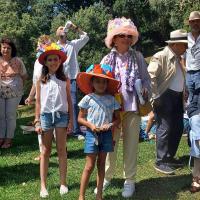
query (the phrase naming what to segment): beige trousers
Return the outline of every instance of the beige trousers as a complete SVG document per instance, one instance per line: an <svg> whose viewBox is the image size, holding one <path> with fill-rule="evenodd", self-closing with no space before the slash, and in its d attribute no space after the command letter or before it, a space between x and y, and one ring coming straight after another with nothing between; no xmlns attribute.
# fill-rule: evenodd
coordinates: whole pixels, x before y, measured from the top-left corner
<svg viewBox="0 0 200 200"><path fill-rule="evenodd" d="M113 177L116 165L117 155L117 151L121 132L122 130L123 136L123 162L124 178L129 181L135 182L135 178L137 165L137 155L139 139L139 134L141 117L133 112L129 111L131 112L124 112L122 121L121 126L121 128L116 128L114 132L114 139L116 143L115 142L114 152L108 154L106 159L105 178L109 182Z"/></svg>

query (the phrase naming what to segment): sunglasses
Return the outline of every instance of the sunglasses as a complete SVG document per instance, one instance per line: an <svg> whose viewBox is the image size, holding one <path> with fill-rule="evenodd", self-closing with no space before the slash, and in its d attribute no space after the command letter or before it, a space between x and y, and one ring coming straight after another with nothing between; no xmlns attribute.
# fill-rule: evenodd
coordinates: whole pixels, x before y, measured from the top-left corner
<svg viewBox="0 0 200 200"><path fill-rule="evenodd" d="M134 37L131 35L119 34L116 36L120 38L125 38L125 37L129 39L132 39Z"/></svg>
<svg viewBox="0 0 200 200"><path fill-rule="evenodd" d="M53 62L51 61L58 62L59 60L59 58L49 58L48 57L47 62Z"/></svg>

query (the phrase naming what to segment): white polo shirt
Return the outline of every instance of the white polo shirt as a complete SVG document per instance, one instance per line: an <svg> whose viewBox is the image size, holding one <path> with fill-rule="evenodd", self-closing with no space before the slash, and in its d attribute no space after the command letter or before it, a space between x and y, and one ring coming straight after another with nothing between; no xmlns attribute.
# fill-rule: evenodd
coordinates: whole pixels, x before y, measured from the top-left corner
<svg viewBox="0 0 200 200"><path fill-rule="evenodd" d="M186 51L186 70L189 71L194 70L192 71L200 70L200 34L198 37L195 43L195 40L191 32L189 33L188 34L188 49Z"/></svg>

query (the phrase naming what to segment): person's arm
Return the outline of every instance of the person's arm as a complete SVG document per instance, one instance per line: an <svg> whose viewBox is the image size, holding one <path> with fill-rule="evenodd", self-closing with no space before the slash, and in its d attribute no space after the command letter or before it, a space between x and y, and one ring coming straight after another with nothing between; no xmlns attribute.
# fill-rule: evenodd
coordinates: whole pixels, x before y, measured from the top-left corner
<svg viewBox="0 0 200 200"><path fill-rule="evenodd" d="M152 98L155 99L159 97L158 91L157 78L160 74L161 70L161 66L162 68L160 60L158 56L153 56L148 67L148 72L150 76L151 81L152 93Z"/></svg>
<svg viewBox="0 0 200 200"><path fill-rule="evenodd" d="M24 84L24 81L28 79L28 76L27 71L23 62L20 58L17 58L18 62L19 61L21 68L21 70L20 75L23 81Z"/></svg>
<svg viewBox="0 0 200 200"><path fill-rule="evenodd" d="M112 122L113 124L114 129L115 127L118 128L119 128L119 126L121 122L120 115L120 111L119 110L115 110L114 113L114 121Z"/></svg>
<svg viewBox="0 0 200 200"><path fill-rule="evenodd" d="M69 121L67 129L67 132L71 132L73 129L73 117L72 102L70 90L70 81L71 80L67 79L66 91L67 95L68 106L69 116Z"/></svg>
<svg viewBox="0 0 200 200"><path fill-rule="evenodd" d="M35 85L33 83L28 97L25 101L25 104L30 105L35 97L36 89Z"/></svg>
<svg viewBox="0 0 200 200"><path fill-rule="evenodd" d="M149 133L153 125L155 120L153 111L152 111L148 114L149 118L147 122L147 125L145 131L147 134Z"/></svg>
<svg viewBox="0 0 200 200"><path fill-rule="evenodd" d="M97 127L93 124L90 122L86 120L87 112L87 110L83 108L80 108L79 114L78 117L78 122L83 125L89 128L90 130L91 128L91 131L95 132L99 132L100 131L98 127Z"/></svg>
<svg viewBox="0 0 200 200"><path fill-rule="evenodd" d="M34 122L35 126L35 131L39 134L43 133L42 132L42 130L40 122L40 109L41 105L40 100L40 80L38 80L36 84L36 101L35 114L35 118Z"/></svg>
<svg viewBox="0 0 200 200"><path fill-rule="evenodd" d="M137 59L139 66L139 70L142 82L142 95L144 99L150 99L151 97L151 83L149 74L147 70L147 68L148 66L146 61L144 57L141 52L137 51L136 53Z"/></svg>
<svg viewBox="0 0 200 200"><path fill-rule="evenodd" d="M77 26L73 24L71 25L71 29L78 33L80 37L81 38L77 39L71 41L74 45L76 49L77 52L79 52L81 48L82 49L84 47L89 40L89 37L87 33L83 31L82 30L82 29Z"/></svg>

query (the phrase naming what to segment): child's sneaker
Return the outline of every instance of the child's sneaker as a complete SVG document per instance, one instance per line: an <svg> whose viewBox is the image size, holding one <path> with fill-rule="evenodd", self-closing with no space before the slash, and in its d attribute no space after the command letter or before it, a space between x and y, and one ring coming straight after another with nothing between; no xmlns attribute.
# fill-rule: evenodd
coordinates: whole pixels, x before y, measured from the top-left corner
<svg viewBox="0 0 200 200"><path fill-rule="evenodd" d="M60 188L60 194L61 196L68 193L68 187L64 185L61 185Z"/></svg>
<svg viewBox="0 0 200 200"><path fill-rule="evenodd" d="M106 180L105 178L104 180L103 187L103 192L111 183L111 182ZM95 194L97 194L97 186L94 191Z"/></svg>
<svg viewBox="0 0 200 200"><path fill-rule="evenodd" d="M43 190L41 190L40 193L40 197L43 198L47 198L49 195L47 190L45 189Z"/></svg>

